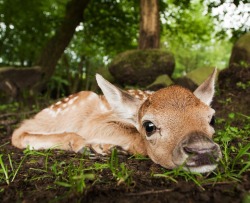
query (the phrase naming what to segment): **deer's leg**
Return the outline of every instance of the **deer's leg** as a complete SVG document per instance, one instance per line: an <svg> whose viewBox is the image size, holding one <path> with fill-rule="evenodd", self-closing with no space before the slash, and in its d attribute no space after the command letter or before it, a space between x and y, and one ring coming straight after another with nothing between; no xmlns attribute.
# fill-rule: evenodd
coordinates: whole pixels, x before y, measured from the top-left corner
<svg viewBox="0 0 250 203"><path fill-rule="evenodd" d="M125 150L121 147L117 145L109 144L91 144L90 148L96 153L103 155L107 155L111 154L113 149L116 148L119 154L123 154L127 155L128 153L129 152Z"/></svg>
<svg viewBox="0 0 250 203"><path fill-rule="evenodd" d="M42 149L46 149L53 148L72 151L77 152L83 152L88 145L86 145L85 139L75 133L70 133L50 134L45 134L47 135L41 134L32 134L27 132L23 132L17 136L13 136L12 139L12 144L15 146L19 148L25 148L29 146L32 149L37 149L35 150Z"/></svg>

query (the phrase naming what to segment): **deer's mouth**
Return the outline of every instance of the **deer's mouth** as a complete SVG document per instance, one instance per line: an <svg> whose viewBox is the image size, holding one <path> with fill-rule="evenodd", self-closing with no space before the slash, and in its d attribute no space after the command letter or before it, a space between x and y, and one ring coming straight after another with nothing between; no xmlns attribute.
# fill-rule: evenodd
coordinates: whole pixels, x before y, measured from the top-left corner
<svg viewBox="0 0 250 203"><path fill-rule="evenodd" d="M202 154L194 155L190 155L186 160L184 165L184 169L188 170L192 172L196 172L203 173L209 172L213 170L217 167L220 157L221 159L221 154L219 153L214 154L208 153L204 153Z"/></svg>
<svg viewBox="0 0 250 203"><path fill-rule="evenodd" d="M185 139L181 141L179 145L174 149L173 154L173 159L176 165L181 166L185 169L192 172L197 172L204 173L209 172L215 169L222 155L221 156L221 151L219 145L215 143L203 133L201 132L192 132L192 133L188 135Z"/></svg>

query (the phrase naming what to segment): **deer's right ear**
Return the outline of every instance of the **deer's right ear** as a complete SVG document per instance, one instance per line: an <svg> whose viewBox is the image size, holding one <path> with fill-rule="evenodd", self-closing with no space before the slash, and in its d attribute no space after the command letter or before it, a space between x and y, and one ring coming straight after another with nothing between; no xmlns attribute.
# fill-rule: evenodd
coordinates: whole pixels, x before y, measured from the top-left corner
<svg viewBox="0 0 250 203"><path fill-rule="evenodd" d="M112 108L117 115L122 119L124 119L135 126L137 126L137 113L139 108L141 104L141 101L115 86L106 80L100 75L96 73L96 78L98 85L101 89L105 97Z"/></svg>

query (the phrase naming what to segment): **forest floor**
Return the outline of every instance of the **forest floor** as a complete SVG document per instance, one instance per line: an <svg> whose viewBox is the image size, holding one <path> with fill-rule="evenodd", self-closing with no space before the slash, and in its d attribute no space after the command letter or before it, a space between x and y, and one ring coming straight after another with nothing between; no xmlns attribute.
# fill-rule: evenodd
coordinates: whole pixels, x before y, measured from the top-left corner
<svg viewBox="0 0 250 203"><path fill-rule="evenodd" d="M250 138L248 138L250 128L249 123L249 115L245 115L248 109L241 108L239 113L237 106L241 105L240 101L243 99L250 99L250 93L245 91L240 92L237 90L226 94L218 93L213 104L217 114L216 128L217 132L214 139L220 144L223 152L223 157L221 162L215 172L203 175L197 174L190 174L179 169L173 170L167 170L154 163L148 159L140 156L132 157L124 155L117 155L115 150L111 157L90 156L82 154L78 154L56 150L49 150L36 152L29 150L20 150L10 145L10 140L12 131L16 124L23 119L23 115L21 111L11 114L8 109L2 110L0 118L0 202L86 202L190 202L250 202L250 179L249 148Z"/></svg>

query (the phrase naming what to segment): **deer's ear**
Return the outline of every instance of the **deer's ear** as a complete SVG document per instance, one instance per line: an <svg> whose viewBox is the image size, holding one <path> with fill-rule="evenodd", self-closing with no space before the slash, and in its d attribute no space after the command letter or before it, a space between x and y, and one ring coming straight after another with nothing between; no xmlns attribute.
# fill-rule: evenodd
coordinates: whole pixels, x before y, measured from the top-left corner
<svg viewBox="0 0 250 203"><path fill-rule="evenodd" d="M212 101L214 95L215 89L215 81L216 77L217 69L214 69L213 73L194 91L194 95L198 98L204 103L208 105L210 105Z"/></svg>
<svg viewBox="0 0 250 203"><path fill-rule="evenodd" d="M128 122L136 126L137 124L137 113L139 108L141 104L141 101L115 86L106 80L100 75L96 73L96 78L98 85L101 89L104 95L111 107L114 111L121 119L125 119Z"/></svg>

